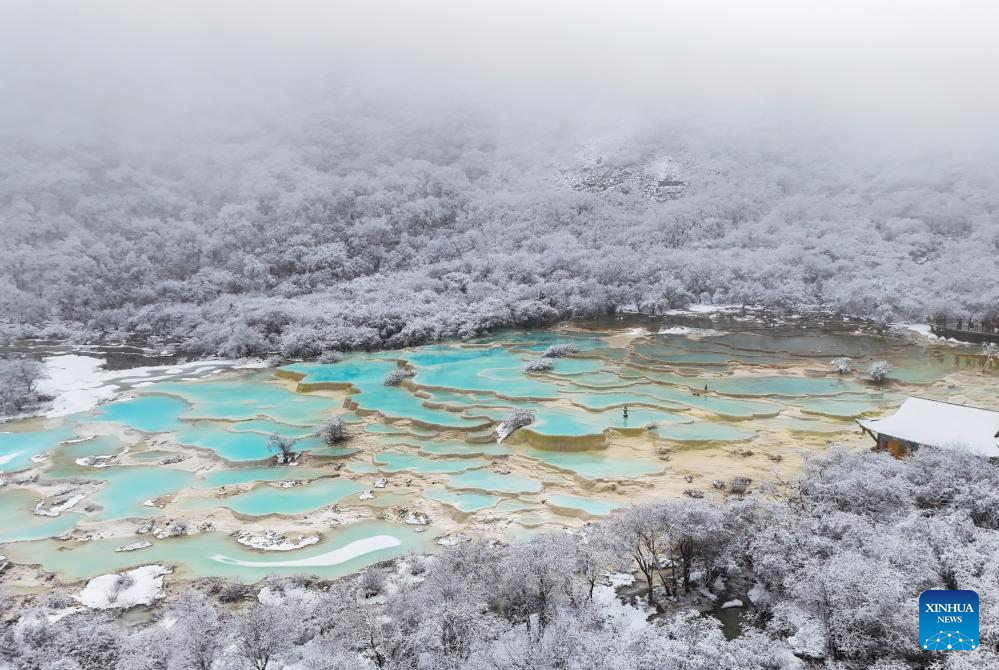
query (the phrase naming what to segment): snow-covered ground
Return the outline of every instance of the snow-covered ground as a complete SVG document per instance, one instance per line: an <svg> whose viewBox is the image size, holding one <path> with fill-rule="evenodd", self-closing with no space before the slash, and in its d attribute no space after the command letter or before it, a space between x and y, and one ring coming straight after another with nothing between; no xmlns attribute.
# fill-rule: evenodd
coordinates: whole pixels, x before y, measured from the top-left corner
<svg viewBox="0 0 999 670"><path fill-rule="evenodd" d="M263 534L256 534L248 532L240 533L236 538L239 543L252 548L264 551L289 551L298 549L318 543L321 539L320 535L304 536L300 535L294 539L288 538L278 531L271 530Z"/></svg>
<svg viewBox="0 0 999 670"><path fill-rule="evenodd" d="M709 329L681 326L662 328L657 334L676 335L680 335L692 337L699 337L718 336L726 334L725 332L713 329Z"/></svg>
<svg viewBox="0 0 999 670"><path fill-rule="evenodd" d="M215 360L202 360L172 365L140 367L113 371L105 370L106 359L98 357L72 353L44 357L43 362L47 376L38 381L39 392L54 398L44 416L59 417L90 410L102 403L113 399L125 390L149 385L154 382L175 379L196 379L228 369L254 369L266 367L266 362L255 359Z"/></svg>
<svg viewBox="0 0 999 670"><path fill-rule="evenodd" d="M76 599L84 605L94 609L108 609L127 608L139 605L148 605L163 596L163 577L173 571L163 565L147 565L122 573L103 575L91 579Z"/></svg>
<svg viewBox="0 0 999 670"><path fill-rule="evenodd" d="M87 493L77 493L68 497L60 503L54 504L47 508L44 507L44 501L38 503L34 509L34 514L41 516L54 517L58 517L63 511L67 511L72 509L81 501L86 497Z"/></svg>
<svg viewBox="0 0 999 670"><path fill-rule="evenodd" d="M667 310L664 315L708 314L723 312L738 312L743 309L743 305L731 304L719 304L693 303L684 308Z"/></svg>
<svg viewBox="0 0 999 670"><path fill-rule="evenodd" d="M647 605L639 607L622 602L615 591L617 587L631 585L634 581L634 575L620 573L610 575L607 584L596 585L593 590L593 600L604 616L608 627L615 629L622 633L636 634L648 627L648 618L655 613L655 609Z"/></svg>
<svg viewBox="0 0 999 670"><path fill-rule="evenodd" d="M75 354L58 355L43 358L47 376L39 381L38 386L40 392L53 397L53 402L46 415L50 417L64 416L78 412L86 411L114 397L119 387L106 381L108 373L101 371L107 359Z"/></svg>
<svg viewBox="0 0 999 670"><path fill-rule="evenodd" d="M931 327L929 324L915 323L898 323L893 325L893 327L907 330L929 339L935 340L939 340L939 338L931 332Z"/></svg>

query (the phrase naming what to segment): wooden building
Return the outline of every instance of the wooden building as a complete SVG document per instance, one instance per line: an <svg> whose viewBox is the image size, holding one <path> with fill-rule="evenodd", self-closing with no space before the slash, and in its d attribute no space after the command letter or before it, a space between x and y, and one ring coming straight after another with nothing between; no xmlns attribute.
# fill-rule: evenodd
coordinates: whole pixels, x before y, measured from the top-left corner
<svg viewBox="0 0 999 670"><path fill-rule="evenodd" d="M887 450L898 458L922 447L929 447L964 452L987 458L999 458L999 411L990 410L917 397L911 397L906 399L894 414L879 419L857 420L862 429L876 440L876 450Z"/></svg>

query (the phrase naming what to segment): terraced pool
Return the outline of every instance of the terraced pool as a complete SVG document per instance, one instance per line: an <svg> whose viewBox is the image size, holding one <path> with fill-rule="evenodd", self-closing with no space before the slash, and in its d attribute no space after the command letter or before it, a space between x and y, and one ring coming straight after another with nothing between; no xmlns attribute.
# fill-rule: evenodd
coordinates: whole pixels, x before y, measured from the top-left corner
<svg viewBox="0 0 999 670"><path fill-rule="evenodd" d="M996 398L996 380L951 364L947 347L874 336L795 329L743 332L744 324L712 322L709 328L674 328L663 334L621 326L508 332L466 343L448 343L375 354L352 354L337 364L297 362L276 369L226 372L209 380L153 382L95 410L60 419L15 422L1 431L0 554L71 580L154 561L173 564L181 576L221 575L253 581L273 571L340 575L393 555L432 549L438 537L481 536L510 540L547 527L575 526L635 502L694 491L717 496L736 475L757 482L797 469L803 452L823 450L833 441L864 449L869 439L857 432L852 418L889 411L908 394L964 399L986 406ZM284 552L265 552L237 543L232 535L280 530L290 538L319 535L320 542ZM889 383L878 387L858 373L836 374L829 361L842 355L852 358L855 371L880 358L895 366ZM513 409L531 410L535 420L499 443L491 431ZM555 344L572 344L578 352L551 360L551 369L528 373L523 368ZM348 439L327 446L315 431L331 415L344 419ZM274 433L290 440L299 456L293 465L277 465L268 439ZM413 373L402 384L386 386L385 376L402 365ZM153 545L133 552L115 550L146 537Z"/></svg>

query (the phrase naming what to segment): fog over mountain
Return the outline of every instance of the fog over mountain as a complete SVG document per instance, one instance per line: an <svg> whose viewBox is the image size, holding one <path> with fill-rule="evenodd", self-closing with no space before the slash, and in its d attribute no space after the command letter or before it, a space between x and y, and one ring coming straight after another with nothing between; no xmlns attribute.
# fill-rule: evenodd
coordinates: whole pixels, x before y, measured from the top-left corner
<svg viewBox="0 0 999 670"><path fill-rule="evenodd" d="M162 337L210 354L279 350L291 355L474 334L495 326L533 324L636 308L648 313L695 301L757 303L783 309L829 309L887 320L925 319L927 313L984 314L996 305L997 193L996 73L999 53L991 38L997 11L987 3L961 3L942 12L934 2L828 3L591 3L299 3L10 3L0 33L0 84L7 94L0 115L0 219L8 248L0 262L0 310L7 336Z"/></svg>

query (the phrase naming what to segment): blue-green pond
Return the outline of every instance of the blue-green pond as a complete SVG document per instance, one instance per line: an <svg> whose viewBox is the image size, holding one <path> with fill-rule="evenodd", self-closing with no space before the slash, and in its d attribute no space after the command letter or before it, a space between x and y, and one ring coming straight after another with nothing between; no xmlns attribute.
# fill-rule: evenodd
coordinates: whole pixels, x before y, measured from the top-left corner
<svg viewBox="0 0 999 670"><path fill-rule="evenodd" d="M831 441L866 449L870 440L855 429L854 418L891 412L909 393L949 399L959 387L963 403L995 404L996 382L957 360L954 346L850 333L760 326L718 319L695 328L677 327L664 334L620 324L577 324L549 330L501 332L464 343L442 343L390 352L349 354L339 363L294 362L271 370L228 370L207 379L152 381L94 410L59 419L29 419L6 424L0 435L0 554L72 580L154 561L174 565L178 576L220 575L251 581L272 573L308 572L333 577L408 551L432 551L438 536L461 532L511 539L609 514L628 503L676 495L692 487L717 496L709 482L743 475L757 482L794 473L805 453L825 450ZM234 541L232 532L321 533L321 543L285 552L255 550ZM201 532L162 540L135 552L113 551L135 540L143 526L179 520ZM575 345L577 353L552 359L552 370L528 374L523 368L553 345ZM499 442L492 430L514 410L530 410L534 421ZM334 415L342 418L348 438L327 445L315 430ZM866 380L862 371L874 360L888 360L894 369L883 387ZM289 439L295 465L279 465L267 441L273 433ZM79 503L50 517L36 514L34 508L77 495ZM412 374L398 385L385 385L386 375L404 365ZM829 361L850 356L854 373L835 374Z"/></svg>

